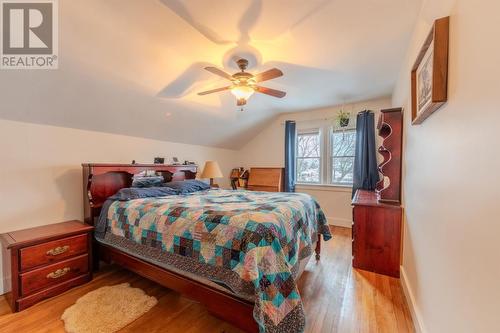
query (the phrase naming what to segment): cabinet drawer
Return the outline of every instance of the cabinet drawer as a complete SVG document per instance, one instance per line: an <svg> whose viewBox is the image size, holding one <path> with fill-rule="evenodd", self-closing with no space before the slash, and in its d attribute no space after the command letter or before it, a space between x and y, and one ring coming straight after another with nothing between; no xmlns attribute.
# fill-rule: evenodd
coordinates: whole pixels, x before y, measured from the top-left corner
<svg viewBox="0 0 500 333"><path fill-rule="evenodd" d="M276 186L269 186L253 185L249 185L248 188L248 190L253 191L274 192L279 192L279 188Z"/></svg>
<svg viewBox="0 0 500 333"><path fill-rule="evenodd" d="M88 244L88 234L84 234L75 236L27 247L20 250L20 268L22 272L28 269L57 262L72 256L82 254L87 252Z"/></svg>
<svg viewBox="0 0 500 333"><path fill-rule="evenodd" d="M77 257L69 259L43 267L24 273L20 274L21 295L25 296L38 290L59 284L64 281L71 279L88 272L88 255L86 254Z"/></svg>

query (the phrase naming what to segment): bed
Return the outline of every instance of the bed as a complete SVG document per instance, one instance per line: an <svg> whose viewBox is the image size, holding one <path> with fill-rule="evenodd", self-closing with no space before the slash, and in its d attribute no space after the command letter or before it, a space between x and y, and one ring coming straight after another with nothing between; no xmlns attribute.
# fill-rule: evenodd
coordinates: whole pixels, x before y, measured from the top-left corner
<svg viewBox="0 0 500 333"><path fill-rule="evenodd" d="M315 201L309 195L296 193L276 193L209 189L188 193L151 193L144 191L145 195L124 198L114 195L120 190L131 186L132 176L148 170L160 173L167 182L194 179L197 171L196 166L83 164L85 190L85 222L96 226L94 251L101 260L111 261L187 296L204 304L210 312L244 330L252 332L302 332L305 326L305 315L296 282L314 250L319 260L320 234L327 240L331 237L324 215Z"/></svg>

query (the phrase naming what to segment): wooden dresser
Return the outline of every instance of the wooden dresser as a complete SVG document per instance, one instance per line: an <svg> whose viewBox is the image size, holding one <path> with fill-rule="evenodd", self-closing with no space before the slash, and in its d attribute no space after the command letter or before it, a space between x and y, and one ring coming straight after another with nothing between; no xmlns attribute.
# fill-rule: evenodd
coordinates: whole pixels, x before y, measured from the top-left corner
<svg viewBox="0 0 500 333"><path fill-rule="evenodd" d="M377 193L370 191L358 190L356 193L352 203L354 207L353 212L352 245L353 267L399 278L400 272L401 230L402 207L398 204L383 203L378 200Z"/></svg>
<svg viewBox="0 0 500 333"><path fill-rule="evenodd" d="M92 256L91 249L92 233L93 227L78 221L69 221L6 233L1 235L4 275L4 281L11 284L3 287L7 290L11 290L6 296L13 311L17 312L29 307L44 299L57 295L73 287L84 283L92 279L92 271L90 267Z"/></svg>
<svg viewBox="0 0 500 333"><path fill-rule="evenodd" d="M260 167L258 168L251 168L248 181L248 190L256 191L279 192L284 192L284 168L268 168Z"/></svg>
<svg viewBox="0 0 500 333"><path fill-rule="evenodd" d="M381 110L377 127L379 136L384 140L378 150L383 159L378 168L383 177L377 184L375 191L358 190L353 199L353 220L352 237L353 267L391 276L400 277L400 261L402 226L401 185L401 170L403 115L401 108Z"/></svg>

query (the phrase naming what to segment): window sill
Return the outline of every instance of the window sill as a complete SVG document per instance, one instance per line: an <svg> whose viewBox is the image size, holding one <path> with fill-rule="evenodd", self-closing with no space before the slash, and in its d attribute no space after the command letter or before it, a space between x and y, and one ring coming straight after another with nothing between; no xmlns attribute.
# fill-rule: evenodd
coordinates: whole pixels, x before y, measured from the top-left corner
<svg viewBox="0 0 500 333"><path fill-rule="evenodd" d="M325 184L321 184L301 183L297 183L296 185L296 189L313 190L325 191L340 192L346 192L351 193L352 191L352 185L343 185Z"/></svg>

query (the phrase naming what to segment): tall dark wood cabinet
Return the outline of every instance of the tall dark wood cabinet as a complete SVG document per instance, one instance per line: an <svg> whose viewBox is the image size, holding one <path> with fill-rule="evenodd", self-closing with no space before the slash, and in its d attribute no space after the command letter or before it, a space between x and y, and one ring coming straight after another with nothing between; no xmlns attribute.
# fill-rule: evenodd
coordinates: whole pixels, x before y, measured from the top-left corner
<svg viewBox="0 0 500 333"><path fill-rule="evenodd" d="M401 186L402 129L402 108L381 110L377 127L379 136L383 138L383 142L377 151L384 157L379 166L379 171L383 176L374 191L357 190L352 202L353 206L352 252L353 256L353 267L395 277L400 277L400 261L402 225Z"/></svg>

